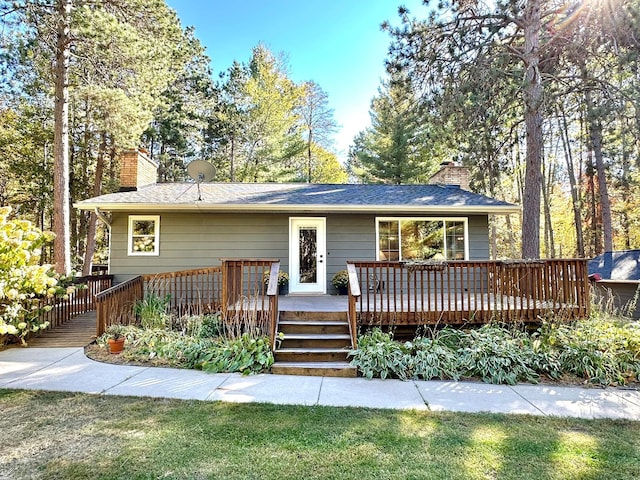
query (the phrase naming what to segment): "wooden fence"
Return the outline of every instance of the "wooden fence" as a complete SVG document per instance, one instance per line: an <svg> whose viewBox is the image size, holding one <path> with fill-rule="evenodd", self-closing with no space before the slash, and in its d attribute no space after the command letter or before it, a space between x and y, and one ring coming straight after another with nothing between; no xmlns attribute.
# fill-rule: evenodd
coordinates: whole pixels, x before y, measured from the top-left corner
<svg viewBox="0 0 640 480"><path fill-rule="evenodd" d="M584 318L588 315L590 306L589 285L587 274L587 261L583 259L510 261L393 262L348 262L350 278L349 312L356 324L402 325L484 323L492 321L507 321L536 322L546 315L554 314L566 319Z"/></svg>

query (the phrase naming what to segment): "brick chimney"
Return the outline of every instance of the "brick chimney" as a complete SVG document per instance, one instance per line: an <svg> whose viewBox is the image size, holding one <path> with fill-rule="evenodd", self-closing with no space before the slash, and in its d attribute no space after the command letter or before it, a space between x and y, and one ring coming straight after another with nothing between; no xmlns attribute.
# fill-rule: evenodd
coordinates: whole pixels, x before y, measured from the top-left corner
<svg viewBox="0 0 640 480"><path fill-rule="evenodd" d="M450 161L441 163L441 169L432 176L429 180L429 184L436 184L452 186L457 186L462 189L469 190L469 172L467 168L459 165L452 161Z"/></svg>
<svg viewBox="0 0 640 480"><path fill-rule="evenodd" d="M120 191L134 191L143 186L155 183L157 182L158 168L158 164L147 156L148 152L144 149L131 149L122 151L120 157L121 161L120 184Z"/></svg>

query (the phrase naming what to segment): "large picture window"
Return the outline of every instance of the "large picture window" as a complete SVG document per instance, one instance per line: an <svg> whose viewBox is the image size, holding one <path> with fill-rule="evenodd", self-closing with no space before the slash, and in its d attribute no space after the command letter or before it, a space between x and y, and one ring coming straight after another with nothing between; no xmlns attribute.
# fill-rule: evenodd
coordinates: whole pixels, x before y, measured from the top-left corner
<svg viewBox="0 0 640 480"><path fill-rule="evenodd" d="M159 255L159 242L160 220L160 216L129 216L128 239L128 255Z"/></svg>
<svg viewBox="0 0 640 480"><path fill-rule="evenodd" d="M377 260L397 261L420 260L463 260L467 258L467 218L377 218Z"/></svg>

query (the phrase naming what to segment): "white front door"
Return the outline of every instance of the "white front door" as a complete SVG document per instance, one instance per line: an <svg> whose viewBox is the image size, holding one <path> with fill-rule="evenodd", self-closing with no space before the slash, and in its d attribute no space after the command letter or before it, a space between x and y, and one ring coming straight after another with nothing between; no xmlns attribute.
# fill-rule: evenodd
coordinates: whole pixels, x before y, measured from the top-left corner
<svg viewBox="0 0 640 480"><path fill-rule="evenodd" d="M290 217L289 258L290 273L289 293L298 293L321 294L326 293L326 240L325 236L326 226L326 219L322 217L304 218Z"/></svg>

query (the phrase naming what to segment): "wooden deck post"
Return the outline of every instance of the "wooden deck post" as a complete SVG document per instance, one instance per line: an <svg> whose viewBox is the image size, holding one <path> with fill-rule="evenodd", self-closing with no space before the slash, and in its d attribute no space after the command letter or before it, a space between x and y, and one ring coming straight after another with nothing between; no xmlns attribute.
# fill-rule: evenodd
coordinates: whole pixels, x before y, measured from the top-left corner
<svg viewBox="0 0 640 480"><path fill-rule="evenodd" d="M349 296L348 307L348 318L352 345L353 349L357 348L358 326L357 311L357 301L361 295L360 285L356 268L353 264L347 262L347 270L349 279L348 298Z"/></svg>

